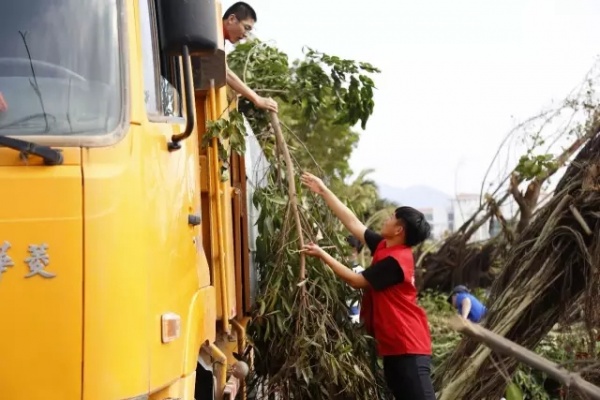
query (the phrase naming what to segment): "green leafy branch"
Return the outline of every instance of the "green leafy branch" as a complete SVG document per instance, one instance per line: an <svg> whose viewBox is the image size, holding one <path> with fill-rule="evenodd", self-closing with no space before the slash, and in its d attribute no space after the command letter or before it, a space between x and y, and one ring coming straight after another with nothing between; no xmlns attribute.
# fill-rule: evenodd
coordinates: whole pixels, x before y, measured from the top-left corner
<svg viewBox="0 0 600 400"><path fill-rule="evenodd" d="M557 162L552 154L548 154L534 155L530 152L529 152L520 158L514 172L516 172L522 180L543 179L551 171L557 168Z"/></svg>
<svg viewBox="0 0 600 400"><path fill-rule="evenodd" d="M364 127L373 110L373 82L369 75L379 71L371 65L331 56L308 49L303 59L290 63L286 54L263 42L252 41L238 45L228 57L228 66L259 94L277 98L281 121L271 120L267 114L245 99L239 101L238 108L247 119L270 164L266 185L255 191L252 201L260 213L256 224L259 234L256 241L255 263L259 277L257 299L248 333L256 351L254 374L249 378L250 386L261 391L257 396L268 399L271 394L288 399L313 399L366 400L385 398L382 377L376 359L373 339L349 320L347 301L359 294L336 277L320 260L304 256L300 249L303 238L315 241L322 237L321 244L334 249L330 254L343 259L348 248L343 232L337 220L319 198L303 192L297 172L309 169L321 171L320 175L336 189L344 186L343 179L349 172L348 157L360 137L349 128L359 122ZM358 206L360 201L377 201L365 183L357 193L346 192L347 197ZM229 126L220 121L212 128L219 136L226 137ZM285 127L285 136L279 129Z"/></svg>
<svg viewBox="0 0 600 400"><path fill-rule="evenodd" d="M367 121L374 109L373 93L375 86L370 74L381 72L369 63L349 60L319 52L309 48L305 52L305 59L293 61L291 68L287 55L257 39L237 46L235 51L228 56L228 64L248 85L258 92L280 98L284 102L301 108L303 118L315 124L322 109L332 106L336 113L336 123L354 125L360 122L362 129L366 128ZM269 123L264 113L250 113L250 119L258 118L252 128L265 126ZM246 100L242 100L243 108L255 108Z"/></svg>
<svg viewBox="0 0 600 400"><path fill-rule="evenodd" d="M211 144L212 139L217 138L219 158L222 164L221 177L223 181L229 180L229 163L231 151L243 155L246 150L246 143L245 139L247 135L243 114L236 110L229 111L228 118L221 118L215 121L207 121L205 134L202 139L202 146L206 148Z"/></svg>

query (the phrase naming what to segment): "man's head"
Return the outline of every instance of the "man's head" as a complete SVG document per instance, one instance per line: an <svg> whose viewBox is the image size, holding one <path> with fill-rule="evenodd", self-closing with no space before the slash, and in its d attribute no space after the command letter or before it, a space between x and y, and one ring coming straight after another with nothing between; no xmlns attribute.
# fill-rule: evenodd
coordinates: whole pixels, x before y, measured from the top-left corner
<svg viewBox="0 0 600 400"><path fill-rule="evenodd" d="M388 240L395 240L410 247L416 246L429 238L431 228L424 215L414 208L404 206L396 209L384 223L381 230L381 236Z"/></svg>
<svg viewBox="0 0 600 400"><path fill-rule="evenodd" d="M251 6L244 2L237 2L228 8L223 17L223 23L225 38L232 43L236 43L247 36L253 28L257 20L256 12L254 10Z"/></svg>
<svg viewBox="0 0 600 400"><path fill-rule="evenodd" d="M470 291L466 286L462 285L457 285L459 286L454 287L450 295L447 299L447 301L451 304L456 307L457 306L456 301L458 294L463 293L470 293Z"/></svg>

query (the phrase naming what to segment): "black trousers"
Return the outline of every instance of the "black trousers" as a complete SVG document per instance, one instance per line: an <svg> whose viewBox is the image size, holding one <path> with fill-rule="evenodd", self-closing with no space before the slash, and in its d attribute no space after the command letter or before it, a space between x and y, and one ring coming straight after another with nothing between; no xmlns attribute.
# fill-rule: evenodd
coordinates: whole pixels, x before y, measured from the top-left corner
<svg viewBox="0 0 600 400"><path fill-rule="evenodd" d="M431 357L424 355L401 355L397 356L383 356L384 371L386 382L396 400L435 400L435 394L431 379Z"/></svg>

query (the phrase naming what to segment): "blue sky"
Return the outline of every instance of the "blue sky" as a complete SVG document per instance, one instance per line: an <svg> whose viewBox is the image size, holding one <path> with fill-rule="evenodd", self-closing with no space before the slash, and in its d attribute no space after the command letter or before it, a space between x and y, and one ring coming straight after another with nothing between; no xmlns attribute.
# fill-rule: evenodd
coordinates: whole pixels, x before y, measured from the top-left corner
<svg viewBox="0 0 600 400"><path fill-rule="evenodd" d="M375 168L375 181L398 187L428 185L452 195L456 192L478 192L484 172L505 134L519 122L537 113L552 102L562 100L583 78L600 54L600 1L596 0L420 0L372 1L340 0L248 0L259 13L255 33L261 40L269 41L293 57L300 57L303 45L347 58L370 62L383 71L374 78L377 86L375 111L351 160L352 169ZM235 1L222 2L224 10ZM512 156L521 155L517 149Z"/></svg>

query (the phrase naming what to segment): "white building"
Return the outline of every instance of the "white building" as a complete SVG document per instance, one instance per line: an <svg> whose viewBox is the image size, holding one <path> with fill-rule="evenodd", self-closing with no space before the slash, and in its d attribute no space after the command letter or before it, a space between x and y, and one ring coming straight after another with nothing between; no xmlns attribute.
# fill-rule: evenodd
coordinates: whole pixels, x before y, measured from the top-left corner
<svg viewBox="0 0 600 400"><path fill-rule="evenodd" d="M457 231L466 221L470 219L479 208L481 199L479 194L458 194L451 202L447 215L448 231L453 232ZM471 242L483 241L495 236L501 232L501 227L499 222L494 218L482 225L473 235L470 239ZM519 209L515 200L510 196L500 207L503 218L508 221L513 218L518 216ZM538 203L538 207L542 205L552 197L552 193L541 193ZM478 215L481 217L485 214L485 210Z"/></svg>
<svg viewBox="0 0 600 400"><path fill-rule="evenodd" d="M434 240L439 240L448 229L447 216L444 209L431 207L432 208L421 208L417 209L424 214L427 221L431 227L431 238Z"/></svg>

